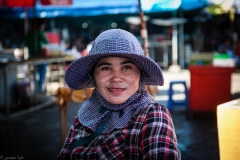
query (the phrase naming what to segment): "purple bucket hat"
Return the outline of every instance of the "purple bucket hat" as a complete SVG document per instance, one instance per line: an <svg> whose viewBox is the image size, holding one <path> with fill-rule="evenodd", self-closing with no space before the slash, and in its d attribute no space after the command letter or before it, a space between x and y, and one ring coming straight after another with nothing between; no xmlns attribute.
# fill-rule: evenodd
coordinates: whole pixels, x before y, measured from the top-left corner
<svg viewBox="0 0 240 160"><path fill-rule="evenodd" d="M65 80L67 84L71 89L78 90L86 88L90 88L95 87L89 75L91 69L95 63L104 58L111 56L128 58L139 66L141 70L144 70L145 74L143 81L145 85L163 85L164 81L161 69L157 63L150 58L144 55L142 48L137 38L131 33L121 29L111 29L101 33L95 40L90 51L88 55L80 58L71 63L67 69L65 75Z"/></svg>

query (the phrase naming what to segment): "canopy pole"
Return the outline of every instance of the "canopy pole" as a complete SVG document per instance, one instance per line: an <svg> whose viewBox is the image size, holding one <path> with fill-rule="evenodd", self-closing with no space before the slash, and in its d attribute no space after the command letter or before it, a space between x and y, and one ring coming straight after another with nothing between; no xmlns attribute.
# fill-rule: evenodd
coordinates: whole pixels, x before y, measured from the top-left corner
<svg viewBox="0 0 240 160"><path fill-rule="evenodd" d="M26 0L24 2L24 35L27 35L28 33L29 26L28 23L28 16L27 12L28 8L27 9L27 4Z"/></svg>
<svg viewBox="0 0 240 160"><path fill-rule="evenodd" d="M181 68L184 68L185 66L185 55L184 48L185 50L184 37L184 23L180 23L179 26L179 63ZM181 18L185 17L183 15L183 11L178 12L180 13L180 18Z"/></svg>
<svg viewBox="0 0 240 160"><path fill-rule="evenodd" d="M178 48L179 50L178 45L179 47L178 42L178 28L177 24L173 24L175 25L172 24L172 29L173 27L172 36L172 64L169 66L168 71L173 72L180 72L181 70L181 68L179 64L178 63ZM174 11L172 12L174 17L176 16L177 12Z"/></svg>
<svg viewBox="0 0 240 160"><path fill-rule="evenodd" d="M148 39L148 35L146 25L146 23L144 18L144 14L141 7L141 0L138 0L139 8L140 13L139 11L139 13L141 22L140 25L140 32L142 40L143 47L144 53L147 57L151 56L149 54ZM158 92L158 90L157 85L146 85L145 87L148 92L153 96L155 96Z"/></svg>
<svg viewBox="0 0 240 160"><path fill-rule="evenodd" d="M142 43L144 52L145 55L149 57L148 42L148 35L146 25L146 23L144 19L144 14L142 10L141 4L141 0L138 0L139 10L139 14L141 22L140 27L140 34L142 39Z"/></svg>

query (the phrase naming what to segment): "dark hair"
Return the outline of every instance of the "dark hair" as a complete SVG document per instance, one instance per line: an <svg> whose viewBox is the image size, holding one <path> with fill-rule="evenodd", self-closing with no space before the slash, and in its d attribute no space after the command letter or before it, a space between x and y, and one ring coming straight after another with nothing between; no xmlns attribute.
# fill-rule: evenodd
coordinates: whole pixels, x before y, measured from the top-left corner
<svg viewBox="0 0 240 160"><path fill-rule="evenodd" d="M86 45L87 45L93 41L93 39L86 33L80 33L82 34L74 35L73 35L70 41L70 45L69 48L72 48L74 46L76 41L80 38L82 38L82 43Z"/></svg>
<svg viewBox="0 0 240 160"><path fill-rule="evenodd" d="M35 29L38 30L40 29L42 25L46 24L46 23L45 19L41 18L36 18L32 20L32 29L35 30Z"/></svg>
<svg viewBox="0 0 240 160"><path fill-rule="evenodd" d="M92 40L92 39L87 33L83 33L79 35L78 38L82 38L82 43L86 45L88 45Z"/></svg>

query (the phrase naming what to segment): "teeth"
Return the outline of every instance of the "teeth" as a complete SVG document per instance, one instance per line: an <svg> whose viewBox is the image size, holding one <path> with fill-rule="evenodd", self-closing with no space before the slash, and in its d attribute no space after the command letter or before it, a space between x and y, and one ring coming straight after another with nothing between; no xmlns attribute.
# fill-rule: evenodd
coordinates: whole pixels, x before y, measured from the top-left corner
<svg viewBox="0 0 240 160"><path fill-rule="evenodd" d="M112 89L108 89L111 90L125 90L121 88L110 88Z"/></svg>

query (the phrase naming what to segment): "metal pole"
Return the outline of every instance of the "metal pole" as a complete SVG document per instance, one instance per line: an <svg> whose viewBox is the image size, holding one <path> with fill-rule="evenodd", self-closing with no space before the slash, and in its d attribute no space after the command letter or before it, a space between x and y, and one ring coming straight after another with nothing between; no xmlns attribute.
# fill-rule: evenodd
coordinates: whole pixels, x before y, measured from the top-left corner
<svg viewBox="0 0 240 160"><path fill-rule="evenodd" d="M184 47L185 49L184 44L184 23L180 23L182 24L179 24L179 63L181 68L184 68L185 64L185 58ZM183 18L183 11L180 11L180 18Z"/></svg>
<svg viewBox="0 0 240 160"><path fill-rule="evenodd" d="M178 64L178 33L177 26L175 25L173 26L172 37L172 63L174 64Z"/></svg>
<svg viewBox="0 0 240 160"><path fill-rule="evenodd" d="M141 0L138 0L139 9L140 21L141 19L140 30L141 28L140 32L142 40L143 50L144 50L144 54L149 57L148 42L148 35L146 25L146 23L144 19L144 14L141 7Z"/></svg>
<svg viewBox="0 0 240 160"><path fill-rule="evenodd" d="M24 7L24 35L27 35L29 27L28 29L29 26L28 25L28 18L27 11L27 7Z"/></svg>
<svg viewBox="0 0 240 160"><path fill-rule="evenodd" d="M168 71L174 72L178 72L181 71L181 67L178 64L178 29L177 24L175 24L171 27L173 27L172 36L172 65L169 66ZM175 16L176 12L173 12L175 18Z"/></svg>
<svg viewBox="0 0 240 160"><path fill-rule="evenodd" d="M4 86L5 90L5 95L4 99L5 97L6 116L6 130L8 134L10 131L10 104L9 95L10 97L9 91L8 84L9 86L8 81L8 72L9 74L8 69L6 65L4 68L4 82L5 88Z"/></svg>

